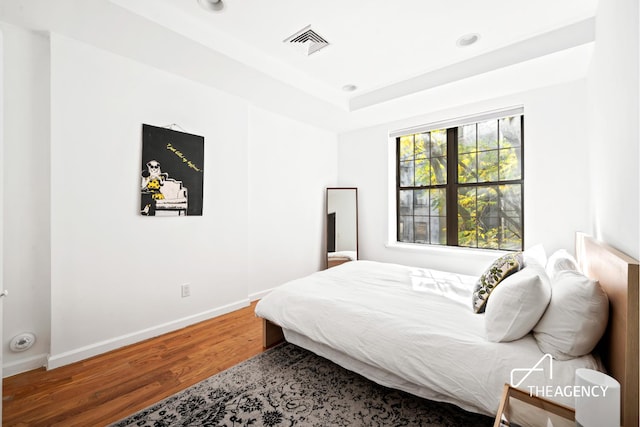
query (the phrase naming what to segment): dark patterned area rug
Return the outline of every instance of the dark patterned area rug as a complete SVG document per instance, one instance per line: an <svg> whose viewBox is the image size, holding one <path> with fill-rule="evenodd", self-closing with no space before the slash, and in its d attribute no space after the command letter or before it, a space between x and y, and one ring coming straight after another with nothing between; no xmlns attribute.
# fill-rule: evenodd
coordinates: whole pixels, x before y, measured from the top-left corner
<svg viewBox="0 0 640 427"><path fill-rule="evenodd" d="M425 400L406 393L378 385L327 360L294 345L285 343L203 381L156 404L112 425L117 427L132 426L266 426L270 427L303 426L492 426L492 418L467 412L453 405Z"/></svg>

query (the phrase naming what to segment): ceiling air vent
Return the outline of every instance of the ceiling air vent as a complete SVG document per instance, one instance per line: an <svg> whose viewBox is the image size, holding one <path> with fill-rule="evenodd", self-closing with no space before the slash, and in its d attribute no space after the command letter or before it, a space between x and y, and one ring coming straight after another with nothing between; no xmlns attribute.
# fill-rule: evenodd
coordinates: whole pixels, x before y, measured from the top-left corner
<svg viewBox="0 0 640 427"><path fill-rule="evenodd" d="M309 25L284 40L284 43L287 43L303 51L307 56L312 54L329 45L328 41L311 29L311 26Z"/></svg>

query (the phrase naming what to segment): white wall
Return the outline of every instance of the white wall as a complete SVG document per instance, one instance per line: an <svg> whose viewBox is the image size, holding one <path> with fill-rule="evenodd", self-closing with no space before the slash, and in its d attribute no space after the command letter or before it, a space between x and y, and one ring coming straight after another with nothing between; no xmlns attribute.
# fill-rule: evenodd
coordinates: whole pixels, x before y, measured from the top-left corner
<svg viewBox="0 0 640 427"><path fill-rule="evenodd" d="M592 219L596 236L637 259L640 257L640 174L638 164L640 158L639 99L639 30L640 22L638 0L599 1L596 19L596 44L589 72L589 119L590 137L589 141L591 184L593 190Z"/></svg>
<svg viewBox="0 0 640 427"><path fill-rule="evenodd" d="M496 254L491 251L440 248L402 249L386 247L389 240L389 220L395 221L395 171L391 175L395 152L392 141L387 137L390 131L446 119L450 119L516 105L524 105L525 123L524 145L525 179L525 247L542 242L549 253L563 247L573 251L575 231L589 229L587 154L585 148L587 133L584 121L586 114L586 84L584 80L573 82L534 90L503 98L472 102L464 106L434 112L423 116L386 124L341 135L339 147L339 185L359 187L360 258L451 270L474 274L481 272Z"/></svg>
<svg viewBox="0 0 640 427"><path fill-rule="evenodd" d="M286 279L316 271L322 264L324 187L336 184L336 135L257 108L241 98L56 34L50 38L3 24L7 29L5 58L12 64L5 69L4 87L11 87L4 100L5 137L3 170L5 200L10 197L15 203L3 205L4 245L5 283L12 296L5 315L5 376L43 365L49 352L48 367L59 366L244 306L255 296ZM139 216L139 187L141 156L141 128L143 123L161 126L176 123L186 131L205 136L204 216L171 219ZM6 342L14 332L31 331L39 335L36 347L23 353L9 353ZM180 298L181 283L191 283L191 298Z"/></svg>
<svg viewBox="0 0 640 427"><path fill-rule="evenodd" d="M3 68L4 58L3 39L4 39L2 30L0 27L0 105L3 105L4 96L3 85ZM0 165L2 165L4 157L3 154L4 149L3 136L3 118L1 113L0 116ZM0 173L0 212L3 212L3 182L4 184L3 174ZM0 271L4 271L3 266L3 244L0 244ZM4 318L3 301L0 301L0 326L4 323L3 316ZM3 221L0 221L0 242L4 242L3 235ZM0 273L0 291L2 291L4 284L3 275ZM0 350L0 368L2 365L4 358ZM0 401L0 418L2 414L2 404ZM3 336L1 326L0 327L0 338ZM2 375L0 375L0 386L2 383ZM2 339L0 339L0 343L2 343Z"/></svg>
<svg viewBox="0 0 640 427"><path fill-rule="evenodd" d="M337 178L337 138L334 133L312 127L253 106L249 115L249 227L250 255L249 293L252 299L259 298L267 290L286 281L306 275L324 267L325 187L335 185Z"/></svg>
<svg viewBox="0 0 640 427"><path fill-rule="evenodd" d="M596 44L588 75L589 91L589 116L590 138L588 142L590 156L589 167L591 174L592 199L591 212L596 237L625 252L636 259L640 259L640 152L640 8L637 0L599 1L596 18Z"/></svg>
<svg viewBox="0 0 640 427"><path fill-rule="evenodd" d="M51 222L52 282L51 351L50 366L56 366L145 336L147 331L152 334L166 324L179 325L247 304L247 147L247 105L241 100L219 91L54 34L51 38ZM141 123L161 126L176 123L185 130L205 137L204 194L203 217L153 218L139 216L139 183L141 167ZM181 283L191 283L191 297L182 299L179 292Z"/></svg>
<svg viewBox="0 0 640 427"><path fill-rule="evenodd" d="M3 273L4 287L10 291L10 297L5 300L4 315L4 349L12 337L22 332L33 332L36 336L36 344L24 354L5 351L4 363L6 375L18 370L31 369L42 365L49 350L50 336L50 207L49 90L49 41L46 37L8 25L1 25L4 36L4 98L2 112L4 123L4 160L2 164L3 185L5 202L2 217L4 229L3 249Z"/></svg>

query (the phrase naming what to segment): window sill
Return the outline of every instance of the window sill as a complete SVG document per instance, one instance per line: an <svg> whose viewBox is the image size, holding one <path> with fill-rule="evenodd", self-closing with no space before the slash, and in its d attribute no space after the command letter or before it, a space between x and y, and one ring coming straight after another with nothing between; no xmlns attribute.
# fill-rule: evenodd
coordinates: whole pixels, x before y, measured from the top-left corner
<svg viewBox="0 0 640 427"><path fill-rule="evenodd" d="M500 256L510 252L502 250L483 249L447 246L445 246L396 242L386 242L385 247L392 250L417 253L438 255L441 256L446 255L462 257L469 257L482 258L488 260L494 260Z"/></svg>

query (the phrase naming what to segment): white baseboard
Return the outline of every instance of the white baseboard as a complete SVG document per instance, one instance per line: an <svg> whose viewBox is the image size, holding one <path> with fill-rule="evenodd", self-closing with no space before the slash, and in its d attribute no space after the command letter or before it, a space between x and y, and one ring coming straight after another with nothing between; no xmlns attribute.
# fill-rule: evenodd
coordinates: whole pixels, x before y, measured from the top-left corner
<svg viewBox="0 0 640 427"><path fill-rule="evenodd" d="M110 339L69 351L59 354L49 356L46 365L47 369L53 369L79 361L113 350L170 332L174 331L193 324L219 316L248 306L250 303L249 299L244 299L237 302L173 321L135 332Z"/></svg>
<svg viewBox="0 0 640 427"><path fill-rule="evenodd" d="M3 364L2 369L2 374L3 378L9 377L21 373L40 368L47 366L47 354L38 354L40 355L31 356L27 358L12 362Z"/></svg>
<svg viewBox="0 0 640 427"><path fill-rule="evenodd" d="M249 296L249 300L252 302L260 299L267 295L267 294L271 292L272 289L268 289L268 290L258 292L250 294Z"/></svg>

